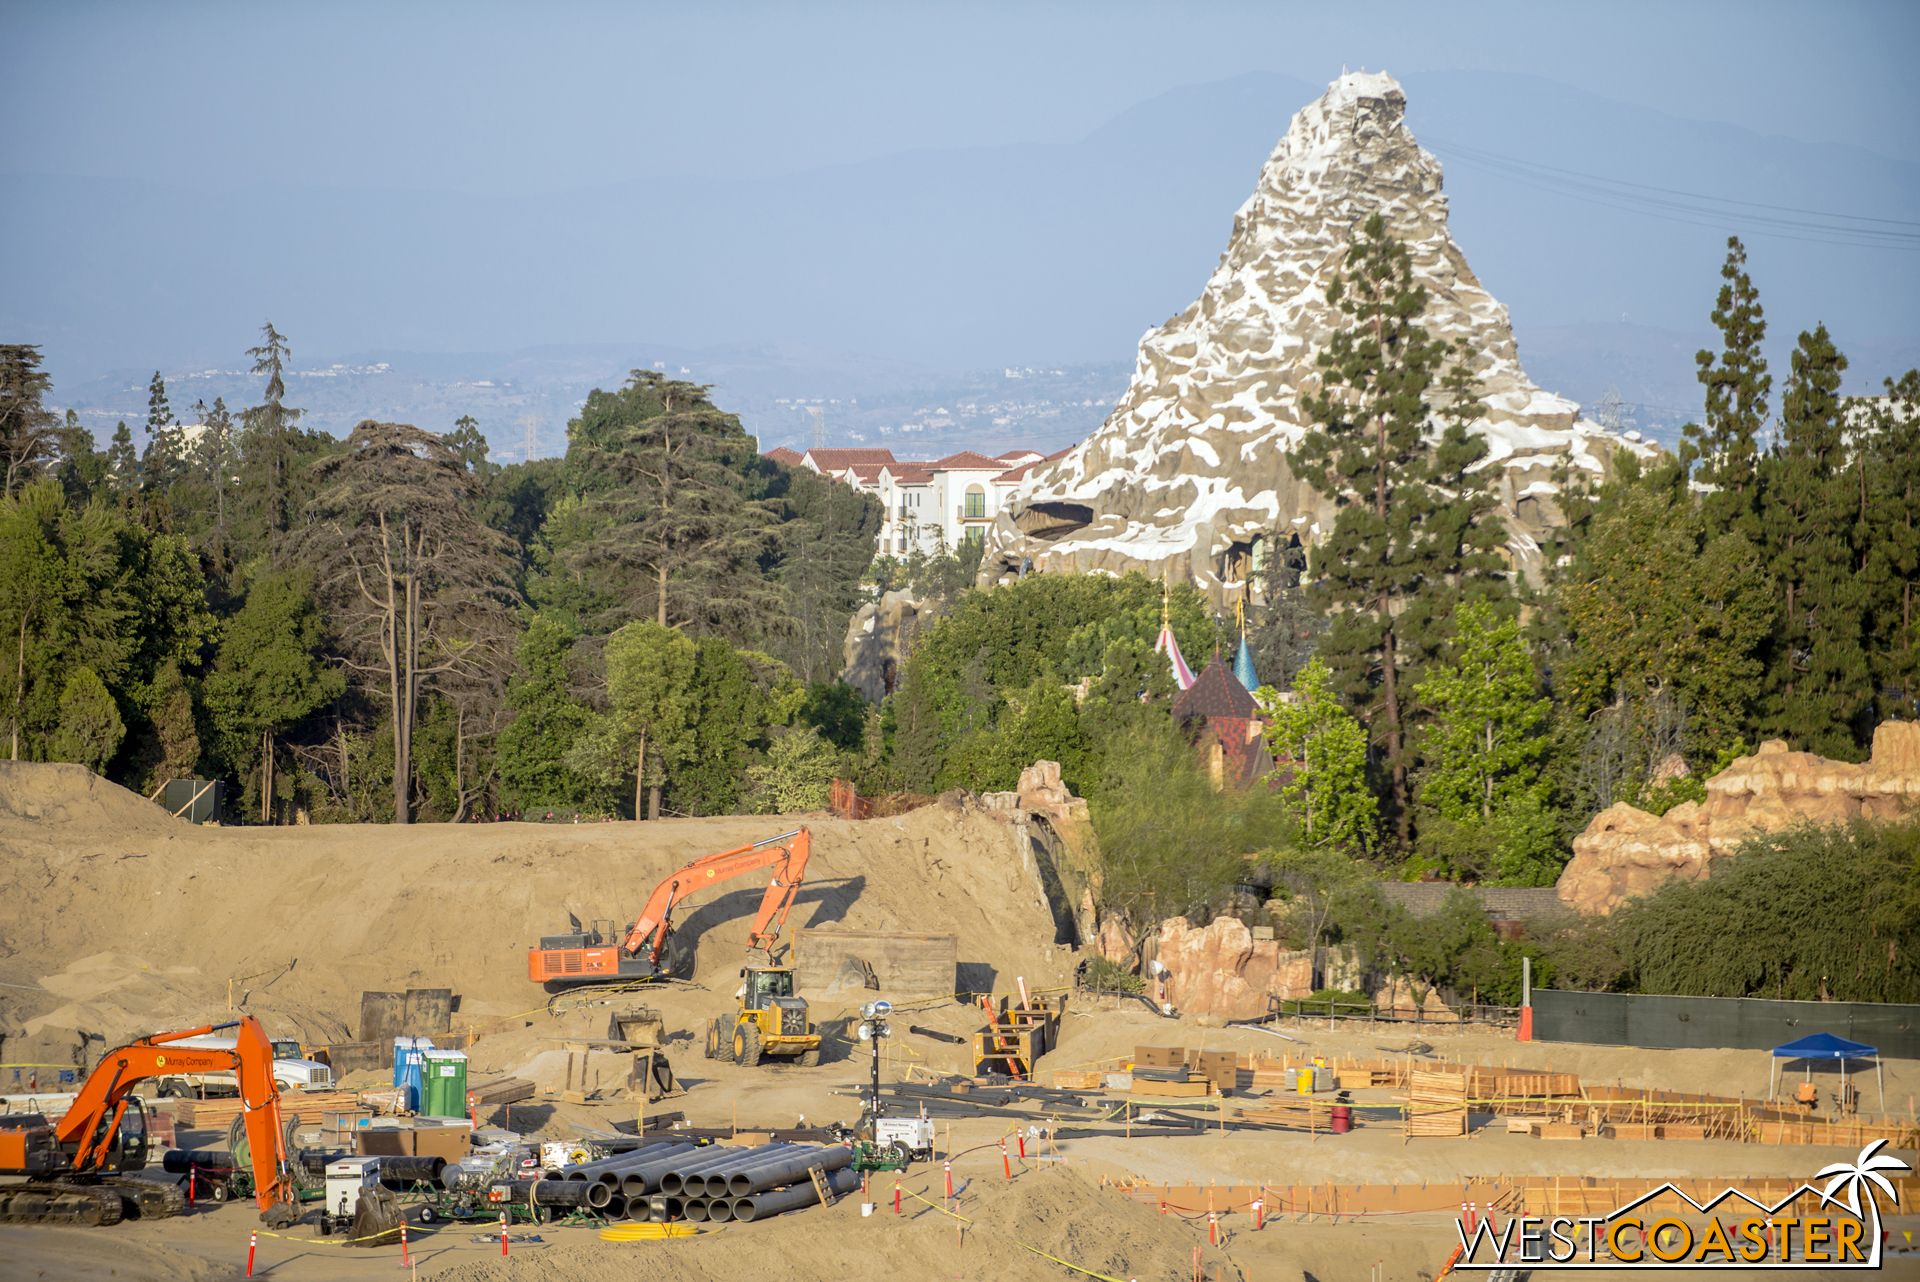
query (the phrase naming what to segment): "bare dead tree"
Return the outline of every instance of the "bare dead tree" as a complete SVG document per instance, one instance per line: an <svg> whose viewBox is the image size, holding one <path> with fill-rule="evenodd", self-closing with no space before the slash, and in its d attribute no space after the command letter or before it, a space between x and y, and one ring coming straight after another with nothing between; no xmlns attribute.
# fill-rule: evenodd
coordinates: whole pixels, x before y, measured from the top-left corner
<svg viewBox="0 0 1920 1282"><path fill-rule="evenodd" d="M346 644L345 667L381 690L393 721L395 822L409 820L414 722L420 696L429 685L448 693L503 680L514 631L511 609L520 600L512 585L509 540L481 523L472 510L480 488L456 454L436 434L408 425L363 421L353 430L343 452L313 464L320 495L308 506L308 525L294 542L294 552L316 569L333 622Z"/></svg>

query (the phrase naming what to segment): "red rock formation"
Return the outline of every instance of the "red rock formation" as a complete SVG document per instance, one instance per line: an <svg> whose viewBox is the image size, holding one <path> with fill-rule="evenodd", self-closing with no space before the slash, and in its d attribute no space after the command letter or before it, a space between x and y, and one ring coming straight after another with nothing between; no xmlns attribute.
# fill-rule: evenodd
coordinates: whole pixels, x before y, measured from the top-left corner
<svg viewBox="0 0 1920 1282"><path fill-rule="evenodd" d="M1312 991L1313 965L1310 950L1284 950L1275 940L1256 940L1247 926L1234 917L1217 918L1203 929L1190 928L1186 919L1177 917L1163 922L1158 943L1158 959L1167 969L1164 999L1183 1012L1213 1015L1223 1019L1258 1018L1266 1013L1269 993L1282 998L1303 997Z"/></svg>
<svg viewBox="0 0 1920 1282"><path fill-rule="evenodd" d="M1574 856L1555 885L1560 901L1583 912L1609 913L1627 898L1646 893L1672 877L1703 878L1714 860L1729 857L1751 834L1777 832L1800 820L1824 825L1860 817L1893 818L1912 800L1920 798L1920 722L1887 722L1876 730L1871 760L1857 765L1790 751L1784 741L1770 741L1706 781L1707 801L1683 803L1659 817L1621 802L1598 814L1573 844Z"/></svg>

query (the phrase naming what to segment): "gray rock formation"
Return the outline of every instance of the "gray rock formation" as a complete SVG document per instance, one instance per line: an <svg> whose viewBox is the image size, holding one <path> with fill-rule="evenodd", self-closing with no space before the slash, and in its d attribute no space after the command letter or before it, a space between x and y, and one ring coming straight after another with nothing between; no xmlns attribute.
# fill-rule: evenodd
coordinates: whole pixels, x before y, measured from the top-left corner
<svg viewBox="0 0 1920 1282"><path fill-rule="evenodd" d="M1316 358L1345 319L1324 297L1355 230L1376 210L1408 245L1431 300L1423 323L1436 337L1465 338L1475 353L1489 414L1470 429L1487 438L1513 561L1529 571L1539 565L1538 534L1562 521L1549 473L1564 457L1593 472L1605 470L1618 446L1654 453L1578 418L1578 405L1534 387L1521 367L1506 310L1482 287L1449 234L1440 162L1420 148L1404 122L1405 96L1390 75L1342 75L1321 100L1300 111L1267 162L1255 192L1237 213L1229 245L1198 301L1141 341L1135 376L1122 401L1098 431L1059 460L1036 466L991 530L979 582L994 584L1030 557L1041 572L1120 572L1136 568L1177 581L1190 579L1222 602L1236 594L1259 558L1260 541L1294 535L1307 544L1332 521L1333 505L1291 475L1283 454L1305 434L1300 400L1320 388Z"/></svg>
<svg viewBox="0 0 1920 1282"><path fill-rule="evenodd" d="M877 603L864 604L851 619L843 647L842 680L860 690L869 700L877 703L894 690L900 675L900 667L920 629L931 625L938 613L938 602L924 602L905 589L886 592Z"/></svg>

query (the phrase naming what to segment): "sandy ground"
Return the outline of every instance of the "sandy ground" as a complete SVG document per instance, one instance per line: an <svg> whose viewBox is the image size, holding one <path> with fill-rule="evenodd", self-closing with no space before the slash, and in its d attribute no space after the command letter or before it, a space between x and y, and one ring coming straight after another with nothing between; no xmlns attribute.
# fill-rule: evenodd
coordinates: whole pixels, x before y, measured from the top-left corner
<svg viewBox="0 0 1920 1282"><path fill-rule="evenodd" d="M352 1029L361 990L444 985L462 995L459 1016L488 1028L470 1050L474 1073L513 1072L557 1092L569 1073L563 1040L604 1034L608 1009L588 1004L555 1016L524 975L525 947L567 918L629 914L660 875L688 857L755 840L799 821L739 819L553 828L519 825L223 830L192 829L81 771L0 766L0 984L5 1063L70 1054L80 1029L106 1039L223 1016L228 994L276 1031L323 1039ZM415 1238L416 1273L401 1273L397 1248L345 1249L307 1227L260 1237L255 1275L287 1281L423 1277L480 1281L592 1277L741 1282L757 1278L1064 1279L1095 1276L1173 1282L1200 1276L1256 1282L1430 1280L1455 1244L1448 1215L1386 1217L1340 1224L1222 1219L1220 1245L1208 1247L1205 1229L1100 1187L1103 1179L1180 1183L1413 1183L1518 1173L1662 1178L1808 1175L1846 1150L1705 1143L1537 1141L1483 1126L1471 1138L1403 1140L1386 1092L1362 1092L1361 1126L1343 1137L1248 1131L1071 1138L1003 1174L998 1142L1012 1122L978 1118L942 1130L940 1150L953 1154L960 1221L942 1213L940 1166L916 1166L902 1183L904 1215L891 1214L892 1175L878 1178L875 1215L862 1217L858 1199L669 1242L601 1243L592 1229L543 1227L505 1261L474 1225L422 1230ZM1004 992L1017 974L1037 988L1064 979L1075 958L1049 946L1053 925L1006 823L947 805L864 825L810 818L817 852L797 924L955 932L962 961L992 967ZM811 1070L773 1062L751 1071L700 1056L695 1039L709 1015L728 1008L758 882L696 901L682 920L699 947L695 979L649 992L666 1019L684 1092L654 1107L685 1112L694 1125L779 1126L854 1120L869 1052L830 1039L827 1062ZM254 1207L204 1205L183 1218L94 1229L0 1225L0 1279L146 1278L198 1282L242 1276ZM1060 1044L1040 1070L1118 1065L1143 1044L1373 1057L1406 1047L1409 1029L1285 1027L1285 1036L1156 1017L1140 1004L1070 1004ZM1516 1042L1437 1028L1418 1032L1440 1059L1569 1070L1595 1082L1760 1096L1767 1086L1767 1056ZM977 1013L948 1001L897 1016L883 1076L966 1068L964 1048L906 1031L909 1024L970 1035ZM638 1106L609 1099L579 1104L532 1100L484 1119L552 1139L638 1115ZM622 1087L625 1061L601 1054L571 1067L575 1087ZM1920 1063L1888 1062L1888 1103L1902 1113L1920 1090ZM831 1028L871 993L814 994L815 1017ZM1892 1261L1888 1277L1920 1276L1919 1256ZM223 1135L185 1133L182 1146L214 1146ZM1896 1245L1920 1220L1893 1220ZM385 1085L385 1074L365 1073L347 1084Z"/></svg>

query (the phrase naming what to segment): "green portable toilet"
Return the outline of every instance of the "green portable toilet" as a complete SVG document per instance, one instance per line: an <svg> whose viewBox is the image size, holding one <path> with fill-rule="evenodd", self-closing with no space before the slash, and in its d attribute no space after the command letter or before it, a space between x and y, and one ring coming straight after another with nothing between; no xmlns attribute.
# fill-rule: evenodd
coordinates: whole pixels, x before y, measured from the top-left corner
<svg viewBox="0 0 1920 1282"><path fill-rule="evenodd" d="M435 1049L423 1051L421 1095L419 1112L422 1116L464 1118L468 1115L466 1100L467 1088L467 1057L464 1051Z"/></svg>

